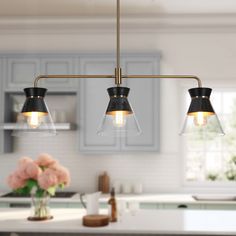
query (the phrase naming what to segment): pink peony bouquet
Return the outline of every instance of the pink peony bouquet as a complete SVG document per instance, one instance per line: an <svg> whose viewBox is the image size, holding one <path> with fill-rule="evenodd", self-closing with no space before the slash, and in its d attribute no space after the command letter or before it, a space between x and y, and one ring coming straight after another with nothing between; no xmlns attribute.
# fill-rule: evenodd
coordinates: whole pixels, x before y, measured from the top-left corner
<svg viewBox="0 0 236 236"><path fill-rule="evenodd" d="M68 169L59 164L59 162L51 157L50 155L46 154L40 154L36 160L32 160L31 158L27 157L23 157L19 160L17 168L14 172L9 175L7 181L9 186L15 191L20 194L32 194L32 192L39 197L43 196L46 194L53 196L57 188L63 188L68 185L69 185L70 181L70 175Z"/></svg>

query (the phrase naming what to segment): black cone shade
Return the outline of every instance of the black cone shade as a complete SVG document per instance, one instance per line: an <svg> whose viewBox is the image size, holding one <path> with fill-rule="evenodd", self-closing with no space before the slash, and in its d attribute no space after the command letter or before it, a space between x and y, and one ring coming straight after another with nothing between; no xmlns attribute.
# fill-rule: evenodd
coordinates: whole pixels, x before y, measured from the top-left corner
<svg viewBox="0 0 236 236"><path fill-rule="evenodd" d="M105 115L102 121L102 123L98 131L99 136L100 135L107 136L118 136L118 135L122 137L129 136L135 136L140 134L141 132L140 128L134 113L131 107L127 98L129 93L130 89L126 87L112 87L107 89L110 99Z"/></svg>
<svg viewBox="0 0 236 236"><path fill-rule="evenodd" d="M23 113L35 112L46 113L45 116L48 112L44 99L47 89L43 88L25 88L24 91L26 96L26 100L22 109L22 113L25 114Z"/></svg>
<svg viewBox="0 0 236 236"><path fill-rule="evenodd" d="M126 113L127 114L132 114L132 110L129 103L127 98L129 93L129 91L130 89L126 87L112 87L107 89L110 99L107 110L106 109L106 114L111 114L117 111L122 111Z"/></svg>

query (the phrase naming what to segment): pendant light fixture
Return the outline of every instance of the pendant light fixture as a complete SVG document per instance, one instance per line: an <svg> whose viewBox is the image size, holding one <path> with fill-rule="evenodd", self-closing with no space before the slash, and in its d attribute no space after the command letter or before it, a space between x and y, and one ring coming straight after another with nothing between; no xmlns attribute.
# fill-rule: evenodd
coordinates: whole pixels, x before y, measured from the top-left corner
<svg viewBox="0 0 236 236"><path fill-rule="evenodd" d="M34 82L34 87L25 89L26 97L26 101L22 110L22 113L24 117L24 124L21 134L22 136L24 131L29 132L30 129L33 133L42 133L50 135L56 134L54 126L48 109L43 99L47 89L37 87L38 81L42 79L77 78L93 79L94 78L107 78L115 80L115 86L108 89L110 100L100 127L97 133L101 135L112 136L126 136L139 135L141 131L133 110L132 109L128 101L129 88L121 86L123 79L143 79L147 78L158 79L189 79L197 81L198 87L190 89L189 92L192 99L181 134L189 134L199 132L204 132L218 134L224 134L219 121L211 105L210 100L211 89L202 87L202 82L197 76L193 75L123 75L120 65L120 0L117 0L116 29L117 34L116 35L116 64L115 73L112 75L39 75Z"/></svg>
<svg viewBox="0 0 236 236"><path fill-rule="evenodd" d="M224 135L224 133L219 121L219 120L212 106L210 101L210 97L212 89L208 88L193 88L188 90L191 97L191 101L190 106L188 110L187 115L185 119L183 128L181 132L181 134L185 135L186 134L213 134Z"/></svg>
<svg viewBox="0 0 236 236"><path fill-rule="evenodd" d="M46 103L44 99L47 89L43 88L36 87L32 87L30 88L25 88L24 90L26 97L26 99L21 112L22 114L21 118L18 121L16 129L13 132L13 136L32 135L37 134L41 136L52 136L56 135L56 130L51 116L47 107Z"/></svg>
<svg viewBox="0 0 236 236"><path fill-rule="evenodd" d="M99 135L106 136L122 136L120 137L129 136L136 136L140 134L141 134L141 130L139 126L138 122L132 109L129 103L127 98L130 90L128 87L120 87L116 86L118 87L112 87L107 89L110 99L106 112L102 121L101 127L99 128L98 133Z"/></svg>

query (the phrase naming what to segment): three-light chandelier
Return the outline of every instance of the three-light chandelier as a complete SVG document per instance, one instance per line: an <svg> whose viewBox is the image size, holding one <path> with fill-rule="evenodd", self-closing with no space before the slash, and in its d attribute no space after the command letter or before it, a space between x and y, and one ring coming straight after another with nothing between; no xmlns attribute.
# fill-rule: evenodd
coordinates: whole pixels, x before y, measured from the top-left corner
<svg viewBox="0 0 236 236"><path fill-rule="evenodd" d="M34 87L26 88L24 90L26 96L26 100L22 109L23 118L18 125L18 129L14 134L18 136L29 134L56 135L56 130L48 108L44 100L47 89L45 88L38 87L38 81L42 79L79 78L93 79L94 78L100 78L115 79L115 86L107 89L110 99L109 103L100 127L97 132L99 135L114 136L133 136L141 134L141 130L132 108L128 100L128 96L130 88L122 86L122 79L143 79L147 78L158 79L188 79L195 80L198 86L194 88L189 89L189 93L191 97L191 103L182 129L180 134L190 134L198 132L213 133L222 135L224 134L218 118L211 104L210 100L211 88L202 87L202 82L197 76L191 75L124 75L120 66L120 0L117 0L116 29L116 67L113 75L41 75L37 76L34 82Z"/></svg>

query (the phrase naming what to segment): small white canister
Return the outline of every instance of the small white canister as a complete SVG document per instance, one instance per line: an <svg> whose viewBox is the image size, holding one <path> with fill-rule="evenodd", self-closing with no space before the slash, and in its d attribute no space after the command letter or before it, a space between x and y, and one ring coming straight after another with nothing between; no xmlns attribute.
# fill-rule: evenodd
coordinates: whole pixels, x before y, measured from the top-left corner
<svg viewBox="0 0 236 236"><path fill-rule="evenodd" d="M143 187L141 182L135 182L137 183L133 183L133 193L136 194L142 194L143 190Z"/></svg>
<svg viewBox="0 0 236 236"><path fill-rule="evenodd" d="M133 193L132 192L132 186L130 182L126 182L122 184L122 193L127 194Z"/></svg>

